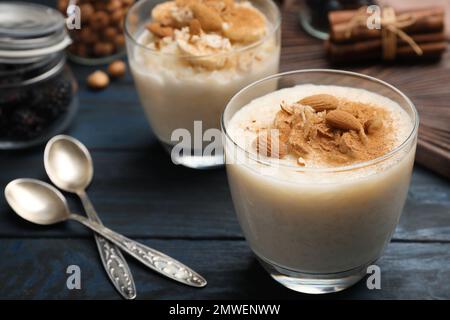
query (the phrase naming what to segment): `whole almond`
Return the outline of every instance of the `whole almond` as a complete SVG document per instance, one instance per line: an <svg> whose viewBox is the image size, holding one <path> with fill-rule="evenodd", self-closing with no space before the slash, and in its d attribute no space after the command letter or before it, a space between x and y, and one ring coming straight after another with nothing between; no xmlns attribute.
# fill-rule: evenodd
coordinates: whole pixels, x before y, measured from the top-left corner
<svg viewBox="0 0 450 320"><path fill-rule="evenodd" d="M288 152L286 143L282 140L278 134L273 134L273 132L263 131L257 137L255 142L256 144L256 149L259 154L270 157L279 158L283 158ZM272 139L275 138L276 140Z"/></svg>
<svg viewBox="0 0 450 320"><path fill-rule="evenodd" d="M304 105L307 105L311 107L317 112L332 110L337 109L339 103L337 98L331 95L325 94L316 94L318 95L314 95L306 97L298 101L300 103Z"/></svg>
<svg viewBox="0 0 450 320"><path fill-rule="evenodd" d="M220 15L215 11L211 8L201 3L194 2L189 6L193 13L195 18L199 21L202 29L208 32L211 31L222 31L222 19Z"/></svg>
<svg viewBox="0 0 450 320"><path fill-rule="evenodd" d="M173 28L169 27L163 27L160 23L156 22L151 22L153 23L149 23L146 27L148 30L156 36L160 38L168 37L173 35Z"/></svg>
<svg viewBox="0 0 450 320"><path fill-rule="evenodd" d="M364 128L366 133L371 134L379 130L383 127L383 122L380 117L375 117L377 118L367 120L364 124Z"/></svg>
<svg viewBox="0 0 450 320"><path fill-rule="evenodd" d="M325 118L327 125L335 129L348 130L354 130L359 131L362 127L359 121L351 114L345 111L339 110L335 110L328 112Z"/></svg>

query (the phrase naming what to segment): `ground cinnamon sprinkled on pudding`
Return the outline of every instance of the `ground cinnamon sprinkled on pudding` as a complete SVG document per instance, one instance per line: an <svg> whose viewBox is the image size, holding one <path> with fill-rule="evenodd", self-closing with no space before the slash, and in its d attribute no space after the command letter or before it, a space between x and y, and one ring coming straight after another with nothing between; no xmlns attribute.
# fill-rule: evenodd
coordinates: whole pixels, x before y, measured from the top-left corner
<svg viewBox="0 0 450 320"><path fill-rule="evenodd" d="M270 157L281 158L288 156L295 157L299 166L308 166L309 161L325 163L332 165L346 165L370 160L381 156L393 149L395 142L395 138L393 122L389 112L386 108L367 103L353 101L326 94L318 94L303 98L294 103L289 104L282 102L279 110L275 115L272 125L267 128L257 128L258 134L254 142L254 147L259 154Z"/></svg>

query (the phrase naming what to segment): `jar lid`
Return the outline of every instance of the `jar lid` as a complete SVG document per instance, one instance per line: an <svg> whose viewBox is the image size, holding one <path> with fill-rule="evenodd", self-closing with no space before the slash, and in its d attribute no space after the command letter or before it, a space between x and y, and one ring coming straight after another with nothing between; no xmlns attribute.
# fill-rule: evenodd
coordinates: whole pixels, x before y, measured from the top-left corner
<svg viewBox="0 0 450 320"><path fill-rule="evenodd" d="M0 63L28 63L65 49L71 42L65 28L65 20L62 14L56 10L45 6L31 3L11 2L2 2L0 5Z"/></svg>

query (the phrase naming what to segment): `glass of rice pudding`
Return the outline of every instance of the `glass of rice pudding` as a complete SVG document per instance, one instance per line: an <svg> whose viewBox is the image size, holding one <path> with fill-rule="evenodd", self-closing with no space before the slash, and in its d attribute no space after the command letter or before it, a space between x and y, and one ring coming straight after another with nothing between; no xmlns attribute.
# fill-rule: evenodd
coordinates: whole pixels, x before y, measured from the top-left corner
<svg viewBox="0 0 450 320"><path fill-rule="evenodd" d="M397 89L382 81L365 75L335 70L302 70L275 75L256 82L243 89L231 99L224 112L222 120L227 173L233 201L241 227L250 247L273 278L288 288L305 293L324 293L340 291L354 284L366 275L369 267L379 258L390 239L399 220L407 195L414 160L418 126L417 111L409 99Z"/></svg>
<svg viewBox="0 0 450 320"><path fill-rule="evenodd" d="M143 0L137 2L129 11L125 23L126 39L129 61L141 102L151 126L158 139L170 153L175 163L194 168L209 168L223 165L223 152L220 128L220 116L230 98L245 86L257 80L278 72L280 49L280 13L276 5L270 0L179 0L162 2L155 0Z"/></svg>

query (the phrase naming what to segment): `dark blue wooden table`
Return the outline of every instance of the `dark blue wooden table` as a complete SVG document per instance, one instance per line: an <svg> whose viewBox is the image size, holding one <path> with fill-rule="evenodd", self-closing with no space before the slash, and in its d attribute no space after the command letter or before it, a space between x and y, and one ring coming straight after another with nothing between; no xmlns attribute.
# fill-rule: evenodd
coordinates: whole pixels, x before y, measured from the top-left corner
<svg viewBox="0 0 450 320"><path fill-rule="evenodd" d="M90 92L85 86L85 78L94 68L71 65L80 83L80 111L68 133L84 142L92 152L95 168L94 180L88 191L105 225L146 244L169 254L190 265L210 281L205 289L195 289L176 284L145 269L132 259L128 259L135 278L139 299L176 299L279 298L294 299L331 298L347 299L450 298L450 182L420 167L415 167L406 206L399 225L390 244L378 264L381 269L381 290L368 290L364 281L343 292L325 296L309 296L293 292L274 282L258 263L245 242L234 213L224 170L195 171L172 164L169 157L155 139L144 116L130 74L101 92ZM73 222L50 227L38 227L24 221L12 213L4 199L0 196L0 298L15 299L120 299L102 268L91 232ZM31 150L16 152L0 152L0 185L2 189L12 178L31 177L48 181L42 164L43 146ZM301 31L295 31L295 37L291 33L284 36L282 70L325 66L320 43L304 36ZM397 82L390 75L395 74L394 67L379 68L365 67L356 70L375 75L393 83L411 95L406 83ZM69 265L78 265L81 269L81 290L68 290L66 286L66 270ZM296 12L284 11L284 28L296 28ZM82 212L79 202L68 194L73 211ZM441 64L432 68L448 67L448 54ZM448 98L444 87L434 92ZM293 46L298 49L294 55Z"/></svg>

